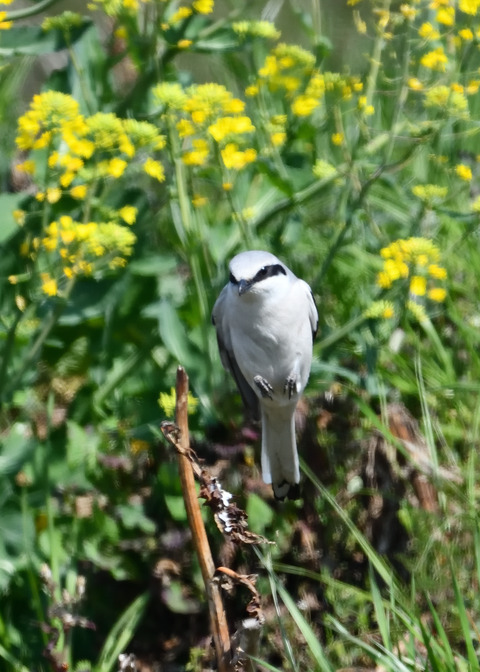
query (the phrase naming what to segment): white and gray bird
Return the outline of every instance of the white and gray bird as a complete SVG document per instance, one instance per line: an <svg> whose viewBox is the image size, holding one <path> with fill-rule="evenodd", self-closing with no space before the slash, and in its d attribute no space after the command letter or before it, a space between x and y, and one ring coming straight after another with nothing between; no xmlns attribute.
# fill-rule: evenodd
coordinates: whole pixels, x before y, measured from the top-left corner
<svg viewBox="0 0 480 672"><path fill-rule="evenodd" d="M234 378L244 402L262 421L262 447L261 460L263 481L272 483L275 496L280 499L293 494L300 479L299 465L295 433L295 409L309 378L312 356L312 346L318 323L318 315L311 289L307 283L297 277L273 254L263 251L246 251L235 256L230 263L230 280L219 296L213 309L212 320L216 328L221 361Z"/></svg>

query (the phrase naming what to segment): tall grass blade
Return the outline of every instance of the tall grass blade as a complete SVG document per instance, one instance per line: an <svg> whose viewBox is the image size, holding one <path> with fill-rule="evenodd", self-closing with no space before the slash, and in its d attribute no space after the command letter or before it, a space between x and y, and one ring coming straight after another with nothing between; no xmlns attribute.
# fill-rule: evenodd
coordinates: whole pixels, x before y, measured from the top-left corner
<svg viewBox="0 0 480 672"><path fill-rule="evenodd" d="M98 663L94 670L97 672L110 672L116 664L119 654L122 653L132 638L138 624L143 616L150 596L147 591L133 601L124 611L114 625L107 637L102 650L100 654Z"/></svg>
<svg viewBox="0 0 480 672"><path fill-rule="evenodd" d="M455 575L455 571L452 564L451 569L452 581L459 619L464 638L468 661L471 672L474 672L480 669L479 663L472 640L471 631L468 614L466 609L464 600L462 595Z"/></svg>

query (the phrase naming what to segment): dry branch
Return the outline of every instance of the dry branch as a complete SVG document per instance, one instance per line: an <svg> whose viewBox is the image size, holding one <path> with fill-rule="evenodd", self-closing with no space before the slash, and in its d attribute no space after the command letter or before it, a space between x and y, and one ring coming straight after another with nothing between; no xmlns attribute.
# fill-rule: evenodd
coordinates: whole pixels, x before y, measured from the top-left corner
<svg viewBox="0 0 480 672"><path fill-rule="evenodd" d="M231 672L233 668L231 661L231 644L226 615L224 610L218 582L214 581L215 567L201 514L200 507L196 491L192 463L189 457L190 453L187 400L188 394L188 377L183 367L178 367L176 383L176 427L170 423L162 424L162 431L167 439L176 448L183 494L189 524L192 534L193 541L198 557L207 596L213 637L217 658L219 672Z"/></svg>

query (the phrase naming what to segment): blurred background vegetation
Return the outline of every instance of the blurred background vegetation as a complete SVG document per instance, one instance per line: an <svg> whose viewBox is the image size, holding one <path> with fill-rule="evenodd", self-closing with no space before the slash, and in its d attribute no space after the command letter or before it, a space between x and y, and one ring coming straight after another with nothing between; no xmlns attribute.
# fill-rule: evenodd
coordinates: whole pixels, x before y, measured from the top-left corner
<svg viewBox="0 0 480 672"><path fill-rule="evenodd" d="M187 368L192 389L191 430L196 452L248 513L250 528L276 543L255 551L224 540L207 514L205 518L217 563L257 577L264 617L258 669L283 670L471 670L478 669L480 549L478 502L480 268L479 235L480 2L476 0L388 0L229 2L218 0L93 0L89 3L13 1L0 4L0 353L0 659L7 670L147 670L213 669L206 601L187 523L175 461L159 431L160 421L173 416L176 365ZM209 313L228 276L228 260L242 249L269 249L312 286L321 320L310 381L297 418L304 473L303 500L278 504L259 475L258 427L245 425L239 398L220 364ZM239 591L226 599L232 632L245 615L246 597Z"/></svg>

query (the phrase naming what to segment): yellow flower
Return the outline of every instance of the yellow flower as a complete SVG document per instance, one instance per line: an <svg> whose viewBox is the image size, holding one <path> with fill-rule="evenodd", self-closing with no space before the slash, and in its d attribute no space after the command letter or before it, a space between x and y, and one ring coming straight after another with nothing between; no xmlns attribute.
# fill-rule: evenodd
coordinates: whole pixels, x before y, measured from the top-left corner
<svg viewBox="0 0 480 672"><path fill-rule="evenodd" d="M382 300L373 302L369 308L364 312L365 317L372 319L377 319L381 318L385 319L389 319L393 317L395 312L393 303L390 301L385 301Z"/></svg>
<svg viewBox="0 0 480 672"><path fill-rule="evenodd" d="M200 208L207 204L208 200L207 198L198 194L194 194L192 200L192 205L196 208Z"/></svg>
<svg viewBox="0 0 480 672"><path fill-rule="evenodd" d="M26 214L25 210L17 209L12 212L12 214L16 222L19 226L23 226L25 222L26 218Z"/></svg>
<svg viewBox="0 0 480 672"><path fill-rule="evenodd" d="M480 6L480 0L459 0L459 9L463 12L470 15L476 15Z"/></svg>
<svg viewBox="0 0 480 672"><path fill-rule="evenodd" d="M216 122L208 127L208 131L217 142L220 142L230 135L235 134L242 134L254 132L255 128L252 123L250 118L247 116L231 117L220 117Z"/></svg>
<svg viewBox="0 0 480 672"><path fill-rule="evenodd" d="M402 4L400 7L400 11L403 16L408 20L413 20L415 17L418 11L409 4Z"/></svg>
<svg viewBox="0 0 480 672"><path fill-rule="evenodd" d="M465 89L465 93L468 95L473 95L477 93L479 89L480 83L480 81L476 80L470 80Z"/></svg>
<svg viewBox="0 0 480 672"><path fill-rule="evenodd" d="M437 12L436 18L438 22L444 25L449 26L454 25L455 19L455 9L451 6L440 8Z"/></svg>
<svg viewBox="0 0 480 672"><path fill-rule="evenodd" d="M426 292L426 277L415 275L417 276L412 276L410 283L410 292L417 296L424 296Z"/></svg>
<svg viewBox="0 0 480 672"><path fill-rule="evenodd" d="M437 40L440 36L439 32L436 30L430 22L424 22L420 27L418 31L419 36L424 39L429 40Z"/></svg>
<svg viewBox="0 0 480 672"><path fill-rule="evenodd" d="M418 322L422 323L426 321L427 317L424 306L412 300L408 300L406 305L408 310L410 311Z"/></svg>
<svg viewBox="0 0 480 672"><path fill-rule="evenodd" d="M133 455L137 455L143 452L147 452L150 447L150 443L142 439L134 438L130 440L129 448Z"/></svg>
<svg viewBox="0 0 480 672"><path fill-rule="evenodd" d="M48 273L41 273L41 279L42 283L41 287L43 292L48 296L53 296L57 295L57 291L58 289L56 280L52 278Z"/></svg>
<svg viewBox="0 0 480 672"><path fill-rule="evenodd" d="M223 182L222 185L222 189L227 192L232 190L233 188L233 183L229 182Z"/></svg>
<svg viewBox="0 0 480 672"><path fill-rule="evenodd" d="M124 172L127 166L128 165L126 161L117 157L114 157L108 162L107 171L108 174L115 178L119 178Z"/></svg>
<svg viewBox="0 0 480 672"><path fill-rule="evenodd" d="M284 144L287 136L285 132L281 131L276 131L278 132L275 132L270 135L270 139L273 145L276 146L280 146Z"/></svg>
<svg viewBox="0 0 480 672"><path fill-rule="evenodd" d="M7 21L5 20L7 16L7 12L3 11L0 11L0 30L7 30L11 28L13 24L13 21ZM3 3L1 4L5 4L7 3Z"/></svg>
<svg viewBox="0 0 480 672"><path fill-rule="evenodd" d="M118 212L119 216L128 224L131 225L135 223L138 210L135 206L126 205L121 208Z"/></svg>
<svg viewBox="0 0 480 672"><path fill-rule="evenodd" d="M447 292L444 288L435 287L435 288L430 289L428 292L428 298L436 302L442 302L445 300Z"/></svg>
<svg viewBox="0 0 480 672"><path fill-rule="evenodd" d="M223 162L226 168L236 170L238 171L244 168L247 164L255 161L257 156L256 150L250 148L244 151L239 150L237 143L228 143L225 148L221 150L221 154Z"/></svg>
<svg viewBox="0 0 480 672"><path fill-rule="evenodd" d="M50 204L54 204L60 200L62 194L61 190L57 187L49 187L46 192L46 196L47 200Z"/></svg>
<svg viewBox="0 0 480 672"><path fill-rule="evenodd" d="M465 181L471 181L472 179L472 171L470 167L465 164L458 164L455 168L455 172L460 178L461 179Z"/></svg>
<svg viewBox="0 0 480 672"><path fill-rule="evenodd" d="M192 45L192 40L187 39L183 39L178 41L177 46L180 49L186 49Z"/></svg>
<svg viewBox="0 0 480 672"><path fill-rule="evenodd" d="M75 178L75 173L70 171L66 171L60 178L60 183L63 188L67 188L72 182Z"/></svg>
<svg viewBox="0 0 480 672"><path fill-rule="evenodd" d="M389 289L392 285L392 280L387 272L383 271L382 271L377 274L377 279L376 281L378 286L383 289Z"/></svg>
<svg viewBox="0 0 480 672"><path fill-rule="evenodd" d="M420 61L421 65L427 68L443 72L445 71L448 60L447 56L446 56L442 47L438 47L438 48L427 53L423 55Z"/></svg>
<svg viewBox="0 0 480 672"><path fill-rule="evenodd" d="M421 81L417 78L411 78L408 80L408 84L409 88L415 91L419 91L423 89L423 85Z"/></svg>
<svg viewBox="0 0 480 672"><path fill-rule="evenodd" d="M317 159L312 169L313 175L319 179L323 179L331 176L337 173L336 168L331 164L325 160Z"/></svg>
<svg viewBox="0 0 480 672"><path fill-rule="evenodd" d="M259 94L259 89L258 85L249 85L245 90L245 95L248 97L253 97Z"/></svg>
<svg viewBox="0 0 480 672"><path fill-rule="evenodd" d="M125 40L128 36L128 32L125 26L120 26L115 29L114 34L115 37L120 40Z"/></svg>
<svg viewBox="0 0 480 672"><path fill-rule="evenodd" d="M275 27L273 23L269 21L262 20L260 21L242 21L233 23L232 26L233 30L242 37L249 35L266 39L271 39L276 40L280 38L281 34Z"/></svg>
<svg viewBox="0 0 480 672"><path fill-rule="evenodd" d="M446 269L442 267L437 264L431 264L428 268L429 275L436 279L440 279L441 280L446 279L447 275Z"/></svg>
<svg viewBox="0 0 480 672"><path fill-rule="evenodd" d="M165 413L167 417L173 417L174 415L176 404L176 390L172 387L169 393L160 393L158 403ZM195 413L198 406L198 399L193 396L189 390L187 400L187 406L188 414L192 414Z"/></svg>
<svg viewBox="0 0 480 672"><path fill-rule="evenodd" d="M460 30L459 30L458 34L462 39L466 41L472 41L474 36L472 30L469 28L465 28Z"/></svg>
<svg viewBox="0 0 480 672"><path fill-rule="evenodd" d="M88 190L87 185L83 184L84 185L78 185L70 189L70 195L74 198L79 200L83 200L86 196Z"/></svg>
<svg viewBox="0 0 480 672"><path fill-rule="evenodd" d="M161 182L165 181L165 174L163 165L160 162L149 157L144 164L144 171L150 176Z"/></svg>
<svg viewBox="0 0 480 672"><path fill-rule="evenodd" d="M337 146L339 146L343 144L344 140L344 134L339 132L332 134L331 139L332 143Z"/></svg>
<svg viewBox="0 0 480 672"><path fill-rule="evenodd" d="M156 86L153 90L154 97L162 104L173 109L182 109L187 99L187 95L179 83L166 82Z"/></svg>
<svg viewBox="0 0 480 672"><path fill-rule="evenodd" d="M174 25L182 21L192 15L192 9L184 6L180 6L174 14L170 16L168 21L170 25Z"/></svg>
<svg viewBox="0 0 480 672"><path fill-rule="evenodd" d="M195 11L201 14L208 14L212 13L214 5L214 0L194 0L192 6Z"/></svg>
<svg viewBox="0 0 480 672"><path fill-rule="evenodd" d="M196 166L201 166L205 164L208 158L209 152L209 146L207 141L200 138L193 140L192 144L194 149L183 154L182 160L185 165Z"/></svg>
<svg viewBox="0 0 480 672"><path fill-rule="evenodd" d="M319 105L319 100L311 96L301 95L296 97L292 103L291 108L294 115L301 117L310 116L313 112Z"/></svg>
<svg viewBox="0 0 480 672"><path fill-rule="evenodd" d="M194 135L195 129L193 125L190 121L185 119L182 119L177 122L176 127L180 138L188 137Z"/></svg>

